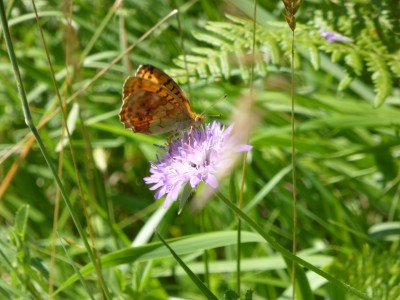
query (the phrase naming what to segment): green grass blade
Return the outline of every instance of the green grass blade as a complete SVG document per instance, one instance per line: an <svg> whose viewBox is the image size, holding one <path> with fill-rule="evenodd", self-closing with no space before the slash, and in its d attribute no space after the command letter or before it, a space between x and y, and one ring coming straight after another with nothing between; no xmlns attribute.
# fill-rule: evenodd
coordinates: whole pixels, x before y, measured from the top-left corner
<svg viewBox="0 0 400 300"><path fill-rule="evenodd" d="M174 248L176 253L180 255L185 254L192 253L196 251L203 251L209 249L236 244L237 231L225 231L221 232L206 233L170 240L168 240L169 244ZM170 252L164 247L160 241L155 243L151 243L143 246L123 249L114 252L103 256L101 259L101 264L103 268L108 268L124 264L163 258L171 256ZM257 234L249 232L242 232L242 243L255 242L263 242L263 239ZM55 293L56 294L68 287L78 279L76 275L73 275L63 283ZM85 266L80 269L82 276L86 276L90 274L94 271L93 265L91 263Z"/></svg>
<svg viewBox="0 0 400 300"><path fill-rule="evenodd" d="M179 264L185 271L187 275L191 278L192 282L197 286L208 299L218 299L207 287L190 269L180 258L175 252L161 236L161 235L156 232L158 236L164 245L171 253L175 259Z"/></svg>
<svg viewBox="0 0 400 300"><path fill-rule="evenodd" d="M343 289L347 291L364 299L373 300L373 298L371 298L362 292L338 280L329 274L317 268L308 262L294 255L278 243L271 237L257 224L249 217L245 214L230 201L221 194L217 193L218 198L222 200L225 204L239 216L244 220L255 230L274 248L278 251L285 257L293 261L294 260L299 264L313 271L326 279L338 287Z"/></svg>

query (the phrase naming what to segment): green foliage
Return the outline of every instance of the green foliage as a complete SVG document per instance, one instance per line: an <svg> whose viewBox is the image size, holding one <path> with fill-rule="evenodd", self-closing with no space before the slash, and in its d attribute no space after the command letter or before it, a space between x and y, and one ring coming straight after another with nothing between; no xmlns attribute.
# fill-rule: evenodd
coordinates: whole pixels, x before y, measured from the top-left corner
<svg viewBox="0 0 400 300"><path fill-rule="evenodd" d="M387 300L398 299L400 292L400 287L398 283L400 280L400 275L398 271L400 267L400 263L398 259L398 246L388 247L372 247L367 244L359 250L348 249L333 262L329 269L337 278L346 282L362 290L368 290L370 295L375 299ZM347 295L347 299L359 299L351 295Z"/></svg>
<svg viewBox="0 0 400 300"><path fill-rule="evenodd" d="M240 297L235 291L229 290L225 293L224 298L226 300L236 300L240 299L247 300L252 300L252 293L254 293L250 290L247 290L244 296L245 297Z"/></svg>
<svg viewBox="0 0 400 300"><path fill-rule="evenodd" d="M374 100L374 106L379 108L392 93L393 81L400 79L399 70L400 53L398 51L400 43L394 43L397 47L387 40L395 27L395 16L390 15L388 10L384 11L385 26L381 28L382 33L371 34L375 29L374 14L367 14L367 8L363 8L356 14L354 10L345 10L337 25L342 34L355 37L353 42L328 42L318 33L321 28L328 31L336 31L329 24L322 12L317 10L313 19L306 24L297 26L296 37L297 52L295 54L296 69L301 68L301 63L305 58L317 71L320 67L320 55L330 54L332 62L338 63L343 61L346 74L340 80L338 84L338 91L342 91L349 87L354 78L367 78L373 84L376 94ZM191 49L191 54L179 56L175 63L186 70L172 70L173 74L185 78L186 73L190 78L208 78L211 82L220 78L226 80L234 76L238 75L247 83L249 79L251 64L248 63L251 55L253 20L240 18L227 15L230 22L207 22L203 32L194 32L194 37L205 45L201 47L195 47ZM255 71L259 78L265 77L268 72L276 72L274 66L281 68L288 64L291 58L291 35L285 22L270 22L257 25ZM362 22L365 27L356 32L350 29L358 22Z"/></svg>
<svg viewBox="0 0 400 300"><path fill-rule="evenodd" d="M8 297L30 299L38 299L43 292L46 285L46 279L48 272L42 260L37 256L32 253L31 245L29 245L29 241L26 237L26 230L28 223L29 205L23 205L18 210L16 214L14 227L5 228L3 226L0 230L0 270L3 275L7 274L7 277L0 286L0 293Z"/></svg>
<svg viewBox="0 0 400 300"><path fill-rule="evenodd" d="M47 0L36 3L57 86L66 109L66 120L62 119L57 92L30 1L6 1L11 37L34 123L39 126L39 134L59 175L72 209L59 198L59 190L39 148L26 125L8 52L2 42L0 51L0 299L98 299L166 299L171 296L186 299L202 299L206 296L180 266L187 266L218 299L285 299L291 295L291 258L283 259L283 253L291 253L293 224L292 195L290 95L291 32L283 17L283 4L279 1L257 1L256 54L252 57L253 2L249 0L212 1L123 1L123 6L113 7L116 1L104 0L93 2L75 0L70 11L67 2ZM298 206L297 247L301 258L311 266L298 265L297 295L316 299L353 299L355 295L339 288L349 284L365 298L396 299L400 270L396 260L399 256L398 239L400 214L399 159L400 148L399 81L400 74L398 4L394 1L304 1L296 13L295 138ZM165 211L142 180L149 175L149 161L155 161L158 149L154 144L163 145L169 137L140 135L124 129L118 118L123 80L144 62L165 70L183 86L195 111L223 115L218 120L227 125L234 121L236 130L247 133L253 149L247 156L244 180L243 208L240 213L231 210L217 197L210 197L201 213L192 211L193 198L203 194L202 184L193 195L183 194L186 205L182 207L175 203ZM218 192L236 204L240 196L241 163L227 178L221 178ZM353 43L329 43L319 35L319 29L336 32L353 39ZM247 102L253 62L255 67L254 102L248 115L242 105ZM181 12L161 24L143 40L143 35L177 6ZM180 259L175 259L169 250L154 238L155 228ZM237 246L237 219L242 215L240 251ZM136 45L125 57L110 65L129 45ZM324 278L311 271L312 267L323 270L334 278ZM96 257L97 267L89 258L85 240ZM83 237L79 235L73 216L83 225ZM99 273L103 276L109 295L100 286ZM71 141L66 140L64 124L70 129ZM240 280L237 273L238 258L241 264ZM73 18L69 26L67 15L71 10ZM228 100L217 102L226 93ZM1 29L1 41L6 40Z"/></svg>

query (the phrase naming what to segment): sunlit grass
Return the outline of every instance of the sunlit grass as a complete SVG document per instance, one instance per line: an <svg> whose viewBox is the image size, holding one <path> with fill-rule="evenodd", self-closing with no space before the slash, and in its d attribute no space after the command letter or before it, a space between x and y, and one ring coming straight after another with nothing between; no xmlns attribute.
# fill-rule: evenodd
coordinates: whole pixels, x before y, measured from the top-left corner
<svg viewBox="0 0 400 300"><path fill-rule="evenodd" d="M58 214L55 209L58 188L43 155L25 123L12 66L4 42L0 62L0 222L0 292L6 298L39 299L100 298L165 299L169 296L200 300L208 293L178 265L183 261L219 300L227 290L237 291L236 261L238 257L235 232L238 214L222 198L237 203L242 175L240 166L220 182L218 193L209 199L201 212L193 212L190 200L180 215L178 202L166 211L142 179L149 176L150 161L156 161L157 145L163 145L168 137L139 135L124 129L118 118L123 81L141 64L149 63L178 75L175 63L182 53L180 35L184 38L185 53L192 54L194 47L202 47L203 51L225 51L194 38L198 32L210 33L204 28L208 21L230 22L224 14L251 17L252 1L176 1L177 6L161 1L124 2L120 7L106 0L92 4L86 1L74 1L72 11L69 2L35 1L61 100L65 103L66 119L72 140L59 150L66 131L55 87L31 2L7 1L11 37L33 121L58 175L70 208L61 200ZM373 66L365 67L349 87L338 92L338 86L350 64L342 59L330 60L317 41L314 45L319 52L321 68L316 71L314 59L299 49L300 66L296 71L295 133L297 184L297 245L299 257L329 275L321 278L298 260L298 297L321 299L357 299L353 292L365 293L375 299L396 299L396 287L400 274L396 261L398 256L399 184L399 117L398 77L391 82L392 92L380 108L373 107L376 88L371 80ZM218 121L228 125L234 121L236 130L250 130L249 142L253 147L246 160L241 251L241 293L253 290L253 299L282 299L291 295L291 255L293 229L291 161L291 110L289 62L283 52L278 66L257 60L254 82L254 104L248 116L241 109L249 94L249 85L241 72L247 72L252 63L247 53L226 56L230 72L227 78L201 71L190 74L190 101L195 111L202 112L225 94L229 97L208 109L207 114L222 114ZM325 23L347 35L348 28L341 22L341 29L326 12L338 13L338 5L326 4L321 11L311 3L304 3L296 16L299 27ZM266 21L283 21L282 7L276 0L258 4L258 26L264 26ZM181 259L179 264L153 233L155 229ZM176 8L180 9L181 33L175 15L161 21ZM399 46L398 41L381 39L389 51ZM384 1L385 20L391 21L391 6ZM194 198L203 196L205 186L199 185ZM81 237L73 218L82 225ZM106 284L102 287L99 280L100 270ZM56 212L58 216L55 236L53 230ZM356 290L339 289L347 284ZM363 4L362 10L369 11L369 4ZM83 200L86 204L87 216L83 212ZM396 64L388 67L395 74ZM91 260L87 250L94 251ZM70 12L72 21L67 27Z"/></svg>

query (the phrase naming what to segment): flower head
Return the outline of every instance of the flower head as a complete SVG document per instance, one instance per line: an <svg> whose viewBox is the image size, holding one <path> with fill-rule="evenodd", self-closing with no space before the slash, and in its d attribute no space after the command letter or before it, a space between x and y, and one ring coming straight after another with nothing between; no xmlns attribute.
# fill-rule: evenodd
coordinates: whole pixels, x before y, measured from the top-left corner
<svg viewBox="0 0 400 300"><path fill-rule="evenodd" d="M329 43L338 42L353 42L353 39L350 38L337 33L320 29L319 31L320 35L326 39Z"/></svg>
<svg viewBox="0 0 400 300"><path fill-rule="evenodd" d="M234 135L232 134L233 125L226 128L219 123L214 121L212 124L206 124L199 128L195 128L184 133L182 137L171 142L165 149L165 153L163 159L158 159L157 163L151 163L150 173L149 177L144 178L146 184L154 184L149 190L157 190L154 198L158 199L165 195L164 208L172 201L176 201L183 186L188 182L193 190L200 182L204 182L214 189L218 187L217 173L226 170L232 166L234 161L232 154L240 152L245 152L250 151L252 147L248 145L238 145Z"/></svg>

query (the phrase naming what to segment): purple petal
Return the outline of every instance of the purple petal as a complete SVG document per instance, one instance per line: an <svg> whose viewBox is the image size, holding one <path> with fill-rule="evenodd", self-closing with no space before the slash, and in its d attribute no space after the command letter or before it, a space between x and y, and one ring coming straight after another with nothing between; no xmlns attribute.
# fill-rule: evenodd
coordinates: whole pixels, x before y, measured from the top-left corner
<svg viewBox="0 0 400 300"><path fill-rule="evenodd" d="M320 35L326 39L329 43L338 42L353 42L353 39L337 33L320 29L319 31Z"/></svg>
<svg viewBox="0 0 400 300"><path fill-rule="evenodd" d="M158 190L155 195L155 199L158 199L165 195L166 191L166 190L167 189L163 188L159 190Z"/></svg>
<svg viewBox="0 0 400 300"><path fill-rule="evenodd" d="M215 189L218 187L218 182L217 178L213 175L212 174L208 174L207 178L205 182L210 186Z"/></svg>
<svg viewBox="0 0 400 300"><path fill-rule="evenodd" d="M170 200L175 201L178 199L180 188L181 190L182 184L177 183L179 184L175 184L175 186L173 186L171 191L168 194L167 198L172 199Z"/></svg>
<svg viewBox="0 0 400 300"><path fill-rule="evenodd" d="M183 186L189 183L193 189L202 181L214 189L218 187L219 183L215 174L225 171L233 164L234 160L231 154L239 152L246 152L251 150L253 146L247 145L238 145L234 142L239 138L233 134L233 125L226 127L215 121L211 124L206 124L198 128L194 128L189 131L184 132L179 138L169 142L165 148L159 147L161 150L165 151L163 157L157 157L157 163L151 163L150 172L151 176L143 178L146 184L151 184L150 190L156 190L155 197L157 199L166 195L163 207L168 206L172 201L176 201Z"/></svg>
<svg viewBox="0 0 400 300"><path fill-rule="evenodd" d="M163 208L167 208L170 202L170 200L171 199L167 198L164 200L163 207Z"/></svg>
<svg viewBox="0 0 400 300"><path fill-rule="evenodd" d="M240 146L239 144L235 152L246 152L250 151L253 147L251 145L241 144Z"/></svg>
<svg viewBox="0 0 400 300"><path fill-rule="evenodd" d="M164 182L160 181L159 182L154 185L155 186L150 187L150 190L155 190L165 185L162 183Z"/></svg>
<svg viewBox="0 0 400 300"><path fill-rule="evenodd" d="M190 184L193 189L201 182L201 178L200 178L196 176L191 176L190 179Z"/></svg>

